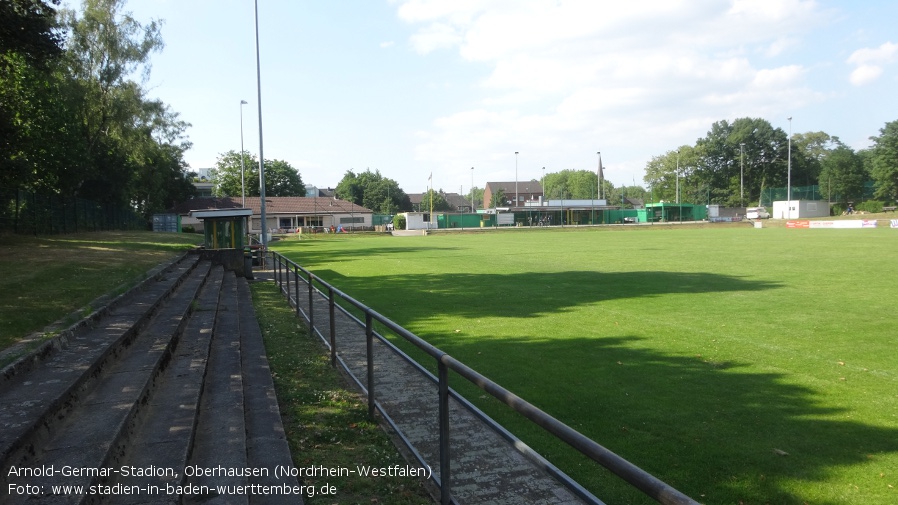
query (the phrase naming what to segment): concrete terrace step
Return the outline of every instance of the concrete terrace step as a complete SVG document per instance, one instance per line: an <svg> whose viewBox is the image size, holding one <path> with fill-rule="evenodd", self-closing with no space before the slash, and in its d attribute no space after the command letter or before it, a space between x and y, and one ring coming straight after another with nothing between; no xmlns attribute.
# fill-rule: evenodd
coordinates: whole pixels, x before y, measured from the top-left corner
<svg viewBox="0 0 898 505"><path fill-rule="evenodd" d="M107 463L110 467L161 468L181 469L186 465L195 435L196 419L205 376L222 281L225 274L221 267L215 267L197 297L192 315L172 356L171 361L160 376L144 416L134 423L133 430L129 433L130 449L122 454L113 454L113 459ZM181 473L169 474L163 473L136 481L128 476L114 475L102 480L102 484L111 487L119 485L149 484L162 487L183 485L184 477ZM105 497L104 503L117 504L152 503L155 496L119 494Z"/></svg>
<svg viewBox="0 0 898 505"><path fill-rule="evenodd" d="M49 343L31 354L4 368L0 386L0 461L7 464L22 458L15 456L17 452L34 453L35 448L23 446L24 442L37 435L36 431L48 429L52 417L64 417L66 412L91 385L107 363L113 360L121 347L127 346L161 304L196 265L197 257L185 257L154 280L120 297L110 306L88 317L87 321L75 325L59 342ZM6 482L1 474L0 482Z"/></svg>
<svg viewBox="0 0 898 505"><path fill-rule="evenodd" d="M160 370L166 367L171 353L189 316L190 307L205 279L210 267L208 262L192 272L129 344L116 347L110 354L115 359L109 359L100 367L90 384L90 389L69 400L67 409L41 421L43 428L32 433L21 445L28 450L20 452L7 461L7 465L61 469L65 467L92 469L107 468L110 455L127 445L127 430L146 405ZM53 496L50 485L88 486L97 482L97 476L86 471L87 475L59 475L16 479L17 484L43 486L41 494L66 503L80 503L80 496ZM28 502L28 496L9 497L14 504L19 497Z"/></svg>
<svg viewBox="0 0 898 505"><path fill-rule="evenodd" d="M277 465L292 466L262 342L246 280L194 256L176 264L167 275L119 301L115 308L96 316L91 329L77 332L65 347L26 358L31 364L19 367L0 383L0 482L4 490L3 503L101 503L128 504L175 503L303 503L298 496L266 496L220 493L214 485L298 485L297 479L274 479L273 470ZM198 476L185 468L234 469L256 468L268 470L268 477ZM62 485L92 487L104 494L92 495L51 488ZM9 483L32 487L22 494L7 493ZM77 470L63 476L63 468Z"/></svg>

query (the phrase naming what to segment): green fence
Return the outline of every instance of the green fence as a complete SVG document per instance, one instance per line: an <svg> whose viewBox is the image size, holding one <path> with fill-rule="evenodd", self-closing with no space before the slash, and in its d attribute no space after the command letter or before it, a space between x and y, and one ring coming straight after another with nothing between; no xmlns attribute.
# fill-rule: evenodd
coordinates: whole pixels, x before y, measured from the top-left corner
<svg viewBox="0 0 898 505"><path fill-rule="evenodd" d="M66 197L49 193L39 193L22 190L0 190L0 232L5 233L42 235L93 231L116 230L145 230L150 227L147 220L130 208L95 202L75 197Z"/></svg>
<svg viewBox="0 0 898 505"><path fill-rule="evenodd" d="M812 185L808 186L791 186L792 200L827 200L833 202L843 202L844 200L840 194L836 193L827 198L826 192L821 190L819 185ZM774 201L787 201L788 188L783 187L781 188L769 188L764 190L761 195L761 206L771 207ZM872 200L875 188L873 181L867 181L864 186L863 196L858 200L863 201Z"/></svg>

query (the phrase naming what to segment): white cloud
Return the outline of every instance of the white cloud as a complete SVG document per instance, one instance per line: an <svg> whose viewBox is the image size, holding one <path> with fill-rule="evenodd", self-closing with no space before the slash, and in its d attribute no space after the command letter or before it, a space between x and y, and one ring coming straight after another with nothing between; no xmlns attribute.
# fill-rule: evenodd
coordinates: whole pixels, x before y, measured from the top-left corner
<svg viewBox="0 0 898 505"><path fill-rule="evenodd" d="M615 158L612 150L691 142L715 120L744 116L758 117L763 111L778 111L822 98L803 84L809 70L799 63L773 64L768 59L781 58L800 44L802 34L829 18L814 0L634 0L612 4L590 0L508 0L444 2L433 0L409 0L399 7L400 18L418 27L410 42L421 55L437 49L454 49L465 60L488 63L492 71L480 84L485 97L479 104L480 109L452 114L434 121L431 131L421 132L418 159L464 166L474 158L499 159L523 145L594 153L599 143L607 147L610 160ZM620 159L620 164L634 167L646 161ZM578 158L582 155L565 153L554 158Z"/></svg>
<svg viewBox="0 0 898 505"><path fill-rule="evenodd" d="M898 44L887 42L876 48L865 48L854 51L848 59L847 63L857 66L850 75L849 81L856 86L860 86L874 81L880 77L884 70L883 66L898 60Z"/></svg>
<svg viewBox="0 0 898 505"><path fill-rule="evenodd" d="M859 66L851 72L849 79L852 84L856 86L864 85L872 82L879 78L883 71L881 66L864 64Z"/></svg>
<svg viewBox="0 0 898 505"><path fill-rule="evenodd" d="M857 50L848 58L848 63L855 64L880 63L887 63L894 62L898 56L898 44L887 42L876 48L865 48Z"/></svg>

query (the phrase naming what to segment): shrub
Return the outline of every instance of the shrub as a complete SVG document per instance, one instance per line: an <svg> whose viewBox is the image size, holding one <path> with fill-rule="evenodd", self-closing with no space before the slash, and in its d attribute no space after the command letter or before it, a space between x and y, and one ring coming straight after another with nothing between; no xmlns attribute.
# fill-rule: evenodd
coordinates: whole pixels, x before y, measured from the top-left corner
<svg viewBox="0 0 898 505"><path fill-rule="evenodd" d="M884 205L884 202L872 200L861 202L855 207L855 211L863 211L871 213L877 213L881 212Z"/></svg>
<svg viewBox="0 0 898 505"><path fill-rule="evenodd" d="M397 215L393 217L393 225L395 230L402 230L406 229L406 220L405 216Z"/></svg>

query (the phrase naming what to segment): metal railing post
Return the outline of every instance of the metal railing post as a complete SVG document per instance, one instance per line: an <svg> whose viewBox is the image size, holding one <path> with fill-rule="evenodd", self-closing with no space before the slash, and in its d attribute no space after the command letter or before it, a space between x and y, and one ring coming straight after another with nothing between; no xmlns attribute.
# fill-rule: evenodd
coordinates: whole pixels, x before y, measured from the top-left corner
<svg viewBox="0 0 898 505"><path fill-rule="evenodd" d="M375 407L374 382L374 370L373 347L373 318L369 310L365 311L365 321L367 365L368 411L369 418L374 419Z"/></svg>
<svg viewBox="0 0 898 505"><path fill-rule="evenodd" d="M276 256L275 257L273 253L273 262L275 263L274 267L275 271L275 276L278 285L278 289L282 291L282 287L281 270L280 271L281 263L281 256Z"/></svg>
<svg viewBox="0 0 898 505"><path fill-rule="evenodd" d="M294 292L296 303L296 313L299 317L301 314L299 303L299 294L300 272L300 268L298 264L295 264L294 275Z"/></svg>
<svg viewBox="0 0 898 505"><path fill-rule="evenodd" d="M330 326L330 335L329 333L331 352L331 366L336 368L336 355L337 353L336 348L335 307L334 292L332 287L328 284L328 292L329 302L328 302Z"/></svg>
<svg viewBox="0 0 898 505"><path fill-rule="evenodd" d="M310 271L308 274L308 310L309 328L309 332L310 336L314 336L314 320L313 299L314 291L313 280L313 276Z"/></svg>
<svg viewBox="0 0 898 505"><path fill-rule="evenodd" d="M449 505L451 501L450 455L449 402L448 368L442 360L438 358L439 400L439 443L440 473L441 505Z"/></svg>
<svg viewBox="0 0 898 505"><path fill-rule="evenodd" d="M288 305L289 307L290 299L290 260L284 257L284 269L285 285L286 283L285 290L285 294L288 301ZM297 302L298 305L298 299Z"/></svg>

